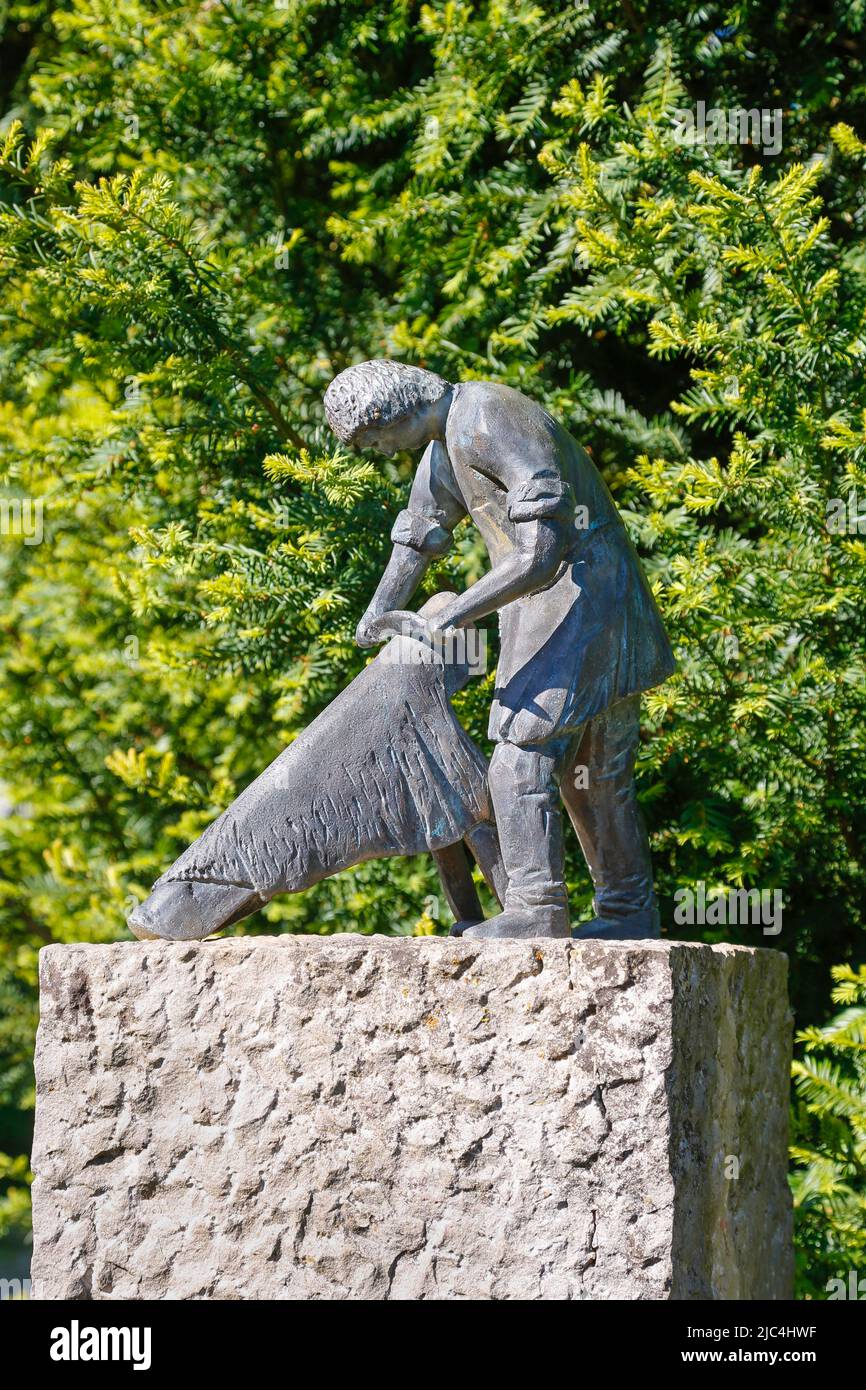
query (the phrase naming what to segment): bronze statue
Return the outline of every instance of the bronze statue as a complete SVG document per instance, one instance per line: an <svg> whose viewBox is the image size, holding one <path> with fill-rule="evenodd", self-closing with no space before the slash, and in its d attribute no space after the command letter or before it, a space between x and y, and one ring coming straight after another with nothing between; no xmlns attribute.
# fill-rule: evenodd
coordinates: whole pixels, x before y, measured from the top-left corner
<svg viewBox="0 0 866 1390"><path fill-rule="evenodd" d="M473 938L565 936L570 928L564 876L560 795L574 825L594 883L596 917L575 935L621 940L659 934L648 843L636 797L633 770L639 735L639 693L667 679L676 666L660 615L610 493L590 458L565 429L541 407L512 388L478 380L454 386L431 372L383 359L352 366L333 380L324 399L330 425L344 444L386 452L424 448L407 507L395 520L392 557L357 631L357 641L366 646L395 625L383 616L408 604L432 558L447 551L456 523L469 514L485 542L492 565L488 574L422 624L433 634L500 612L501 652L488 734L497 743L487 776L508 883L503 913L481 924L457 924L455 931Z"/></svg>
<svg viewBox="0 0 866 1390"><path fill-rule="evenodd" d="M659 934L648 842L637 802L633 771L639 736L639 694L671 675L675 664L661 618L613 500L593 463L569 433L540 406L511 388L482 381L453 385L431 372L383 359L351 367L334 379L324 398L329 423L341 441L356 448L423 450L407 506L394 523L392 557L356 633L360 646L389 645L164 874L128 921L135 935L197 940L244 917L278 893L298 891L363 859L431 850L456 920L453 933L471 938L568 936L570 927L563 867L561 796L576 831L593 880L596 917L574 934L623 940ZM500 613L501 651L488 734L497 743L489 768L454 716L448 697L472 674L471 665L447 640L496 610ZM439 594L415 614L406 610L431 560L448 550L457 523L468 515L477 526L490 556L490 571L462 594ZM484 921L463 846L469 849L503 908Z"/></svg>

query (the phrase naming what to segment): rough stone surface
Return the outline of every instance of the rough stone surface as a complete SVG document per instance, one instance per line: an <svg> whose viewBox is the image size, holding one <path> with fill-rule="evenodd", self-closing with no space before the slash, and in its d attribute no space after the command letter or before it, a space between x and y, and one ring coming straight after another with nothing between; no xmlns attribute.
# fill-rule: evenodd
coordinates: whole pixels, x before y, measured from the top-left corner
<svg viewBox="0 0 866 1390"><path fill-rule="evenodd" d="M34 1196L34 1295L46 1299L742 1299L791 1296L790 1204L785 1176L790 1030L783 955L771 950L661 943L467 941L346 936L50 946L42 951Z"/></svg>

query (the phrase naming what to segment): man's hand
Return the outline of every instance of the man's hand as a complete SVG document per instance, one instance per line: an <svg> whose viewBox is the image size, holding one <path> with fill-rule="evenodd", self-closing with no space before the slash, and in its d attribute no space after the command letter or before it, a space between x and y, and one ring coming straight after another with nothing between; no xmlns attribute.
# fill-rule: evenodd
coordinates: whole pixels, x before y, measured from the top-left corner
<svg viewBox="0 0 866 1390"><path fill-rule="evenodd" d="M362 648L370 648L379 644L383 638L372 635L373 625L379 620L369 608L358 624L355 635L356 644Z"/></svg>
<svg viewBox="0 0 866 1390"><path fill-rule="evenodd" d="M365 613L357 627L355 636L357 644L363 648L371 648L386 642L396 635L421 636L422 628L426 637L427 625L424 619L414 612L399 610L391 610L384 612L377 612L371 608Z"/></svg>
<svg viewBox="0 0 866 1390"><path fill-rule="evenodd" d="M433 646L438 628L438 617L430 619L424 617L420 614L409 610L393 610L365 623L364 632L368 645L375 645L386 641L395 636L410 637Z"/></svg>

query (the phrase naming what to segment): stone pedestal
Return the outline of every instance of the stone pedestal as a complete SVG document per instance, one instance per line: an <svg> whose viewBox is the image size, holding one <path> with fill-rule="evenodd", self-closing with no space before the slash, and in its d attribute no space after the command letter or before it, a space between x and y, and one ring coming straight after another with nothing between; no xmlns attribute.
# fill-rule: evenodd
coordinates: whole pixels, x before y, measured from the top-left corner
<svg viewBox="0 0 866 1390"><path fill-rule="evenodd" d="M790 1200L785 1176L790 1042L785 956L771 950L660 943L471 942L350 936L256 937L183 944L56 945L42 950L34 1167L34 1296L46 1299L742 1299L790 1297L792 1269Z"/></svg>

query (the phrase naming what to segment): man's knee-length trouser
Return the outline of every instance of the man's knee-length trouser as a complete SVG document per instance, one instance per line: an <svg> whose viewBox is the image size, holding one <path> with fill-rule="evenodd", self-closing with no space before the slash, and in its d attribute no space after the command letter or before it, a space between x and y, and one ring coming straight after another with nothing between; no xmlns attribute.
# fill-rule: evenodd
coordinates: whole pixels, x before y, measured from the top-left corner
<svg viewBox="0 0 866 1390"><path fill-rule="evenodd" d="M569 909L564 881L561 796L575 829L593 881L595 914L606 923L646 925L657 920L648 839L636 797L634 765L639 739L639 695L622 700L586 723L580 730L537 744L498 743L489 768L489 783L508 882L505 910Z"/></svg>

